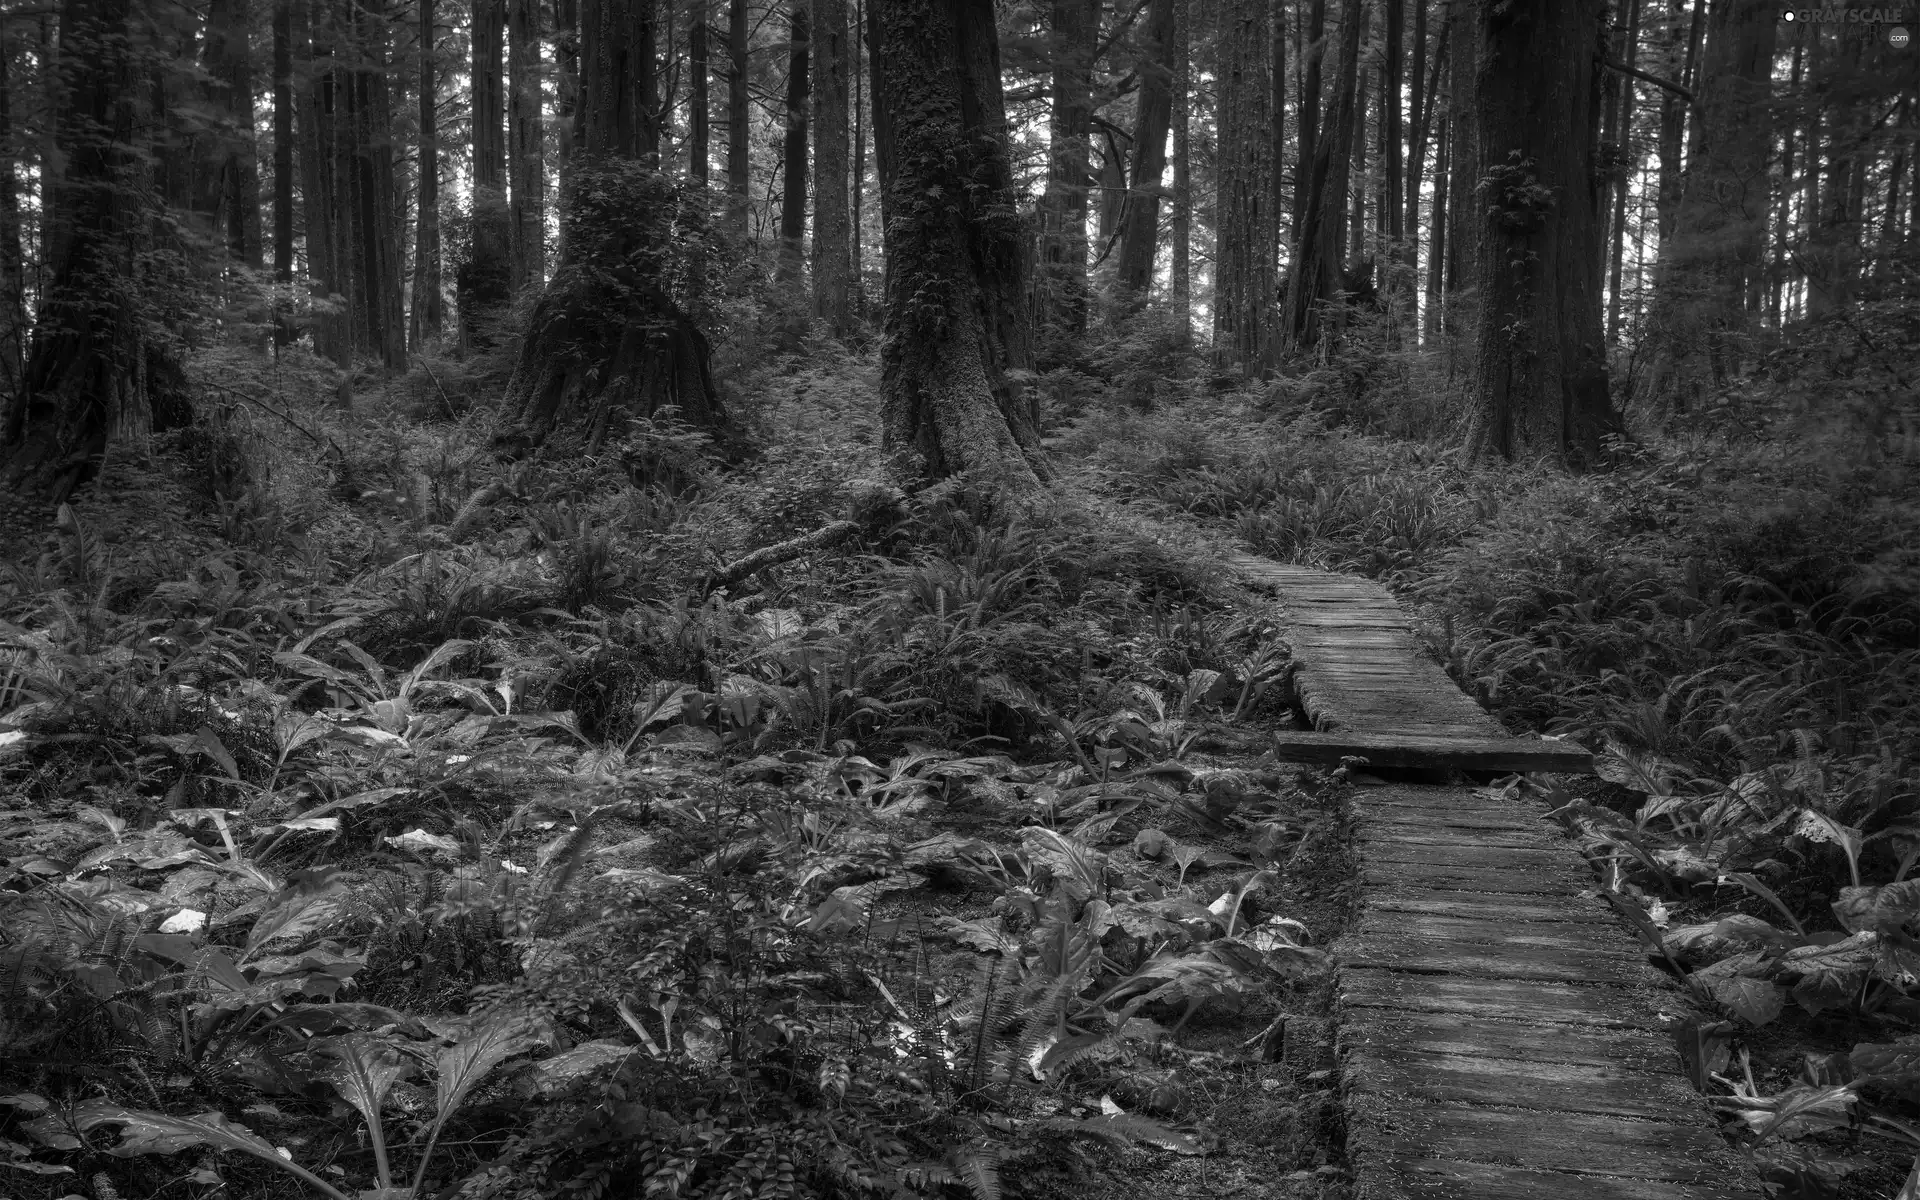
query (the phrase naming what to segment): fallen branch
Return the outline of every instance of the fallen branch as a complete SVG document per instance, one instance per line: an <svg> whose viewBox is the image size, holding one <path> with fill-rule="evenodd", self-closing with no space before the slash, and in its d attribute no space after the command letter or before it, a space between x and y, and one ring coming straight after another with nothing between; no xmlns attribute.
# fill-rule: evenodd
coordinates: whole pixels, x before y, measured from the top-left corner
<svg viewBox="0 0 1920 1200"><path fill-rule="evenodd" d="M755 551L723 567L708 577L705 588L708 592L737 583L766 568L802 557L810 552L848 539L861 529L859 523L843 519L818 529Z"/></svg>

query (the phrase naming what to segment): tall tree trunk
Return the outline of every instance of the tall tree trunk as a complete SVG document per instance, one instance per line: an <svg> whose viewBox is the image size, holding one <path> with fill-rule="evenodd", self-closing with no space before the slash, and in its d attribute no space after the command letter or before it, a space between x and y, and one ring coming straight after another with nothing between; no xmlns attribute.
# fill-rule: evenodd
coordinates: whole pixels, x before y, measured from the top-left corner
<svg viewBox="0 0 1920 1200"><path fill-rule="evenodd" d="M1626 234L1626 202L1638 161L1633 152L1632 126L1635 107L1634 79L1627 75L1619 79L1620 92L1616 113L1612 116L1615 166L1611 182L1613 209L1609 225L1610 253L1609 299L1607 331L1610 345L1618 342L1623 309L1623 269ZM1629 14L1623 61L1628 68L1635 68L1638 56L1640 19L1644 0L1629 0Z"/></svg>
<svg viewBox="0 0 1920 1200"><path fill-rule="evenodd" d="M1271 95L1272 128L1270 153L1272 162L1270 182L1271 190L1266 209L1271 228L1269 243L1278 251L1289 232L1286 226L1288 196L1286 186L1288 174L1284 167L1286 156L1286 64L1288 49L1286 35L1286 11L1284 3L1276 3L1272 14Z"/></svg>
<svg viewBox="0 0 1920 1200"><path fill-rule="evenodd" d="M1605 437L1622 429L1609 394L1601 317L1598 145L1602 0L1476 0L1471 25L1482 54L1475 80L1479 161L1476 174L1487 181L1478 203L1484 232L1478 261L1480 308L1474 405L1466 441L1473 457L1544 458L1578 467L1598 462Z"/></svg>
<svg viewBox="0 0 1920 1200"><path fill-rule="evenodd" d="M1191 159L1191 59L1193 14L1193 0L1175 0L1177 8L1176 20L1173 117L1173 199L1170 287L1179 332L1183 343L1190 339L1192 330L1191 249L1192 210Z"/></svg>
<svg viewBox="0 0 1920 1200"><path fill-rule="evenodd" d="M854 148L851 169L851 224L850 241L854 318L867 319L867 296L864 273L864 204L867 163L866 84L869 75L865 54L867 25L862 0L854 0L849 66L853 81Z"/></svg>
<svg viewBox="0 0 1920 1200"><path fill-rule="evenodd" d="M0 413L14 404L21 390L28 326L25 309L25 276L16 163L19 159L12 117L11 62L13 51L8 22L0 19Z"/></svg>
<svg viewBox="0 0 1920 1200"><path fill-rule="evenodd" d="M728 226L737 237L745 238L748 234L750 173L748 59L748 40L749 28L746 0L730 0L728 35L728 136L727 169Z"/></svg>
<svg viewBox="0 0 1920 1200"><path fill-rule="evenodd" d="M469 351L494 346L511 300L513 221L508 199L505 93L503 71L506 0L472 0L472 186L469 252L456 274L461 346Z"/></svg>
<svg viewBox="0 0 1920 1200"><path fill-rule="evenodd" d="M1403 0L1386 0L1383 12L1385 29L1382 92L1383 225L1394 259L1402 259L1404 162L1405 146L1401 106L1404 63L1403 31L1404 15ZM1382 292L1389 293L1399 285L1393 279L1382 279ZM1412 69L1417 78L1419 65L1416 61ZM1423 0L1413 0L1418 8Z"/></svg>
<svg viewBox="0 0 1920 1200"><path fill-rule="evenodd" d="M388 25L384 12L356 6L354 13L359 51L347 98L352 119L351 184L354 201L356 292L364 347L392 372L406 369L401 250L401 217L395 179L387 49Z"/></svg>
<svg viewBox="0 0 1920 1200"><path fill-rule="evenodd" d="M1446 233L1447 251L1443 297L1450 300L1477 287L1474 275L1481 226L1472 198L1477 185L1479 160L1474 91L1480 51L1474 7L1480 0L1446 0L1451 6L1448 26L1449 84L1447 103L1450 174L1447 183L1450 223Z"/></svg>
<svg viewBox="0 0 1920 1200"><path fill-rule="evenodd" d="M1712 7L1700 73L1699 116L1672 239L1663 243L1655 287L1653 366L1647 384L1649 398L1683 412L1738 373L1742 356L1749 352L1753 317L1745 308L1750 285L1763 271L1770 197L1767 170L1772 131L1769 118L1777 10L1766 0L1716 0Z"/></svg>
<svg viewBox="0 0 1920 1200"><path fill-rule="evenodd" d="M1440 76L1447 59L1447 24L1443 18L1437 37L1428 42L1424 0L1416 0L1416 47L1411 68L1416 94L1413 106L1415 120L1407 172L1406 214L1403 227L1407 240L1406 262L1409 288L1418 291L1421 286L1419 273L1420 205L1428 143L1433 134ZM1442 254L1445 241L1443 200L1445 185L1441 156L1436 150L1434 174L1435 189L1428 257L1431 261ZM1439 331L1430 293L1423 324L1427 338ZM1422 86L1420 68L1427 57L1425 46L1433 45L1431 65ZM1444 276L1429 269L1429 279L1437 284ZM1444 142L1444 131L1437 141Z"/></svg>
<svg viewBox="0 0 1920 1200"><path fill-rule="evenodd" d="M1766 302L1766 320L1777 331L1784 320L1783 303L1790 244L1795 225L1794 189L1790 185L1785 188L1778 204L1774 236L1773 264L1769 272ZM1800 132L1796 122L1785 121L1781 173L1781 178L1791 181L1795 178L1799 157ZM1789 94L1798 95L1801 87L1808 25L1800 24L1795 27L1792 61L1789 78Z"/></svg>
<svg viewBox="0 0 1920 1200"><path fill-rule="evenodd" d="M1326 51L1326 0L1310 0L1303 44L1298 126L1298 155L1293 213L1294 234L1296 246L1301 242L1300 231L1310 196L1305 178L1316 158L1321 130L1322 69Z"/></svg>
<svg viewBox="0 0 1920 1200"><path fill-rule="evenodd" d="M835 336L845 336L851 329L850 229L848 201L849 176L848 157L849 64L848 15L846 0L815 0L812 27L814 87L814 211L812 256L813 312Z"/></svg>
<svg viewBox="0 0 1920 1200"><path fill-rule="evenodd" d="M511 238L509 283L516 290L543 282L545 270L545 209L544 128L541 91L540 24L538 0L509 0L508 33L509 55L509 169Z"/></svg>
<svg viewBox="0 0 1920 1200"><path fill-rule="evenodd" d="M1099 148L1098 184L1094 206L1098 236L1098 248L1094 255L1096 265L1107 257L1114 245L1121 229L1128 188L1126 168L1126 151L1120 144L1120 140L1111 127L1106 127L1094 141Z"/></svg>
<svg viewBox="0 0 1920 1200"><path fill-rule="evenodd" d="M1139 84L1132 170L1133 189L1129 196L1117 270L1118 283L1126 294L1129 311L1138 311L1145 306L1152 283L1167 138L1172 114L1175 22L1178 0L1152 0L1143 37L1143 53L1134 65Z"/></svg>
<svg viewBox="0 0 1920 1200"><path fill-rule="evenodd" d="M803 258L807 200L810 38L808 0L792 0L789 7L789 57L783 142L782 197L780 216L778 277L791 283L799 279Z"/></svg>
<svg viewBox="0 0 1920 1200"><path fill-rule="evenodd" d="M1347 252L1349 280L1356 278L1366 269L1369 252L1366 221L1368 192L1368 105L1372 92L1372 68L1368 65L1368 48L1363 45L1353 107L1352 161L1348 192L1351 200L1351 212L1348 231L1350 242ZM1362 26L1369 24L1370 4L1361 17Z"/></svg>
<svg viewBox="0 0 1920 1200"><path fill-rule="evenodd" d="M232 260L257 268L262 265L259 217L258 175L253 136L253 98L251 57L248 46L249 15L246 0L213 0L209 9L202 61L208 78L202 90L215 118L212 129L201 135L195 206L205 223L206 231L222 244Z"/></svg>
<svg viewBox="0 0 1920 1200"><path fill-rule="evenodd" d="M1686 144L1688 112L1685 102L1671 91L1663 93L1659 142L1658 227L1661 245L1666 245L1673 232L1683 186L1683 150ZM1687 11L1688 0L1672 0L1668 27L1669 71L1677 67L1684 87L1692 88L1702 40L1708 0L1691 0L1691 16Z"/></svg>
<svg viewBox="0 0 1920 1200"><path fill-rule="evenodd" d="M1274 227L1265 210L1271 198L1271 61L1271 11L1265 0L1227 0L1221 6L1216 79L1219 98L1214 302L1215 364L1253 378L1263 378L1276 361L1272 312L1275 293L1276 250L1269 239Z"/></svg>
<svg viewBox="0 0 1920 1200"><path fill-rule="evenodd" d="M1315 153L1306 178L1306 201L1297 226L1295 250L1282 317L1282 333L1289 351L1326 353L1338 323L1326 324L1327 305L1343 287L1342 257L1349 174L1352 157L1361 37L1365 22L1365 0L1346 0L1341 20L1341 42L1331 107L1315 141Z"/></svg>
<svg viewBox="0 0 1920 1200"><path fill-rule="evenodd" d="M184 423L189 416L182 374L162 340L149 336L148 322L162 315L151 311L145 298L146 239L156 224L150 148L135 141L151 127L153 113L143 111L143 99L154 92L134 50L151 32L134 26L129 0L63 0L59 11L64 82L56 123L57 151L65 166L55 207L62 222L25 368L25 386L11 394L0 422L0 477L23 490L46 491L59 501L93 474L111 442L142 444L149 432Z"/></svg>
<svg viewBox="0 0 1920 1200"><path fill-rule="evenodd" d="M353 354L349 260L345 247L346 214L343 178L339 168L339 146L344 138L344 55L337 24L325 0L295 0L295 46L308 84L302 105L301 140L302 203L309 288L314 298L311 320L316 350L342 367L351 363Z"/></svg>
<svg viewBox="0 0 1920 1200"><path fill-rule="evenodd" d="M277 285L290 285L293 277L294 243L293 175L294 167L294 116L292 46L292 0L274 0L273 17L274 190L273 205L274 276ZM284 321L279 324L283 334L286 328ZM421 0L430 8L431 0Z"/></svg>
<svg viewBox="0 0 1920 1200"><path fill-rule="evenodd" d="M1039 441L1037 395L1026 392L1020 378L1031 365L1024 273L1026 239L1016 214L992 0L868 0L876 141L881 180L887 271L886 335L882 355L882 445L902 479L917 482L964 474L1015 502L1038 491L1045 464Z"/></svg>
<svg viewBox="0 0 1920 1200"><path fill-rule="evenodd" d="M577 134L580 68L579 0L554 0L554 27L553 34L556 87L555 108L556 133L555 144L560 185L564 188ZM704 3L697 11L705 13ZM556 253L564 253L557 245Z"/></svg>
<svg viewBox="0 0 1920 1200"><path fill-rule="evenodd" d="M562 196L563 255L537 303L504 399L495 446L521 453L543 444L558 430L596 449L630 423L674 406L680 418L730 438L731 429L711 376L708 342L687 311L673 231L705 219L704 198L680 195L668 174L658 170L654 9L649 0L586 0L581 4L579 121L574 163Z"/></svg>
<svg viewBox="0 0 1920 1200"><path fill-rule="evenodd" d="M1428 343L1436 342L1444 332L1444 287L1448 254L1450 157L1449 123L1441 126L1435 158L1433 198L1431 209L1431 238L1428 257L1423 330L1423 340Z"/></svg>
<svg viewBox="0 0 1920 1200"><path fill-rule="evenodd" d="M1075 359L1088 319L1087 222L1091 183L1091 68L1098 31L1099 0L1052 0L1052 106L1049 119L1049 153L1046 189L1040 202L1041 227L1034 309L1041 329L1040 352L1042 370Z"/></svg>
<svg viewBox="0 0 1920 1200"><path fill-rule="evenodd" d="M711 32L709 22L711 0L691 0L689 34L690 115L688 156L690 177L703 189L710 179L710 126L711 110L709 56Z"/></svg>
<svg viewBox="0 0 1920 1200"><path fill-rule="evenodd" d="M1807 316L1814 319L1846 310L1852 303L1858 273L1863 194L1859 184L1859 169L1870 152L1864 146L1866 123L1860 69L1865 47L1864 38L1827 38L1817 30L1813 33L1817 85L1825 84L1826 103L1822 115L1826 166L1808 244L1801 255L1807 274ZM1806 166L1810 179L1819 178L1818 158L1810 154Z"/></svg>
<svg viewBox="0 0 1920 1200"><path fill-rule="evenodd" d="M419 11L419 187L416 229L415 268L411 316L411 342L421 349L438 341L444 324L442 286L440 217L439 210L439 144L437 122L437 88L434 60L436 41L434 0L417 0Z"/></svg>

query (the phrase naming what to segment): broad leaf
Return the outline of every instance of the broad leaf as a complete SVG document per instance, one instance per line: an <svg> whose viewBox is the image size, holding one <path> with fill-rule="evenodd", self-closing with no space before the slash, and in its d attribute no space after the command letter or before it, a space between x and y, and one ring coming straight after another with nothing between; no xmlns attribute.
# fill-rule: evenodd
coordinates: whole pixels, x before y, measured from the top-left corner
<svg viewBox="0 0 1920 1200"><path fill-rule="evenodd" d="M147 1154L172 1154L201 1144L219 1151L236 1151L257 1157L297 1176L337 1200L348 1200L344 1193L282 1155L271 1144L216 1111L185 1118L125 1107L103 1100L84 1102L75 1109L75 1124L84 1131L104 1125L123 1125L122 1141L108 1152L119 1157Z"/></svg>
<svg viewBox="0 0 1920 1200"><path fill-rule="evenodd" d="M331 867L297 873L290 882L268 901L266 909L254 924L240 960L242 966L273 941L302 939L311 936L333 919L342 907L344 882Z"/></svg>
<svg viewBox="0 0 1920 1200"><path fill-rule="evenodd" d="M454 1044L436 1051L436 1128L450 1118L473 1088L496 1067L510 1057L527 1052L544 1043L545 1037L526 1014L517 1010L502 1008L491 1011L465 1030Z"/></svg>
<svg viewBox="0 0 1920 1200"><path fill-rule="evenodd" d="M1754 978L1734 977L1719 981L1710 989L1713 998L1728 1008L1737 1016L1755 1026L1764 1026L1777 1018L1784 1009L1784 998L1780 989L1770 982Z"/></svg>

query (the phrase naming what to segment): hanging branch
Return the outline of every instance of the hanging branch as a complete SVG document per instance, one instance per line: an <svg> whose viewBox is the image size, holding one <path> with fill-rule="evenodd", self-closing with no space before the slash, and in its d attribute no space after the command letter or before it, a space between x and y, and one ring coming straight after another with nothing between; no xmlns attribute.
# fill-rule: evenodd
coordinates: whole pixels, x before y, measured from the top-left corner
<svg viewBox="0 0 1920 1200"><path fill-rule="evenodd" d="M1690 105L1698 108L1698 102L1693 92L1684 86L1651 74L1613 58L1602 56L1601 63L1608 68L1666 90L1680 97Z"/></svg>

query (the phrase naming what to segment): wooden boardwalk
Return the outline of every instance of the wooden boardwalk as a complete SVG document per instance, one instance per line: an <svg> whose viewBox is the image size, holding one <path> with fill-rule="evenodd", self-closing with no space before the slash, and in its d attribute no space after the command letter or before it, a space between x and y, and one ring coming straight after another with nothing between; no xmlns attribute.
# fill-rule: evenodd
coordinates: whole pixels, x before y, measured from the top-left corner
<svg viewBox="0 0 1920 1200"><path fill-rule="evenodd" d="M1337 946L1343 1079L1349 1112L1348 1150L1359 1200L1478 1198L1489 1200L1732 1200L1762 1195L1749 1166L1719 1135L1704 1100L1684 1081L1666 1022L1685 1010L1685 998L1658 972L1594 892L1590 868L1533 806L1488 789L1389 784L1358 789L1353 804L1364 905L1349 935ZM1361 754L1375 767L1452 765L1507 769L1591 770L1578 750L1508 736L1415 647L1409 625L1389 593L1368 582L1244 556L1233 563L1250 581L1273 592L1294 652L1296 693L1316 733L1280 735L1288 757L1326 758L1330 746Z"/></svg>

